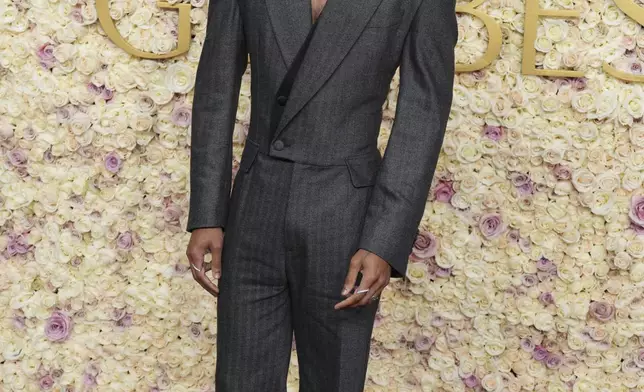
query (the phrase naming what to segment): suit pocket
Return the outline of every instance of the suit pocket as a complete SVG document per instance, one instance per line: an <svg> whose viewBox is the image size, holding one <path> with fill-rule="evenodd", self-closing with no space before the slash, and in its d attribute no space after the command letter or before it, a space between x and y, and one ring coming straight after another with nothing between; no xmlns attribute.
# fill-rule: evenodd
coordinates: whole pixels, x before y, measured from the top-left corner
<svg viewBox="0 0 644 392"><path fill-rule="evenodd" d="M380 165L381 157L377 154L370 153L365 155L345 158L345 161L353 186L357 188L370 186L374 185L378 170Z"/></svg>
<svg viewBox="0 0 644 392"><path fill-rule="evenodd" d="M245 173L249 171L253 164L259 151L259 145L255 142L249 139L247 139L242 155L240 163L239 170Z"/></svg>

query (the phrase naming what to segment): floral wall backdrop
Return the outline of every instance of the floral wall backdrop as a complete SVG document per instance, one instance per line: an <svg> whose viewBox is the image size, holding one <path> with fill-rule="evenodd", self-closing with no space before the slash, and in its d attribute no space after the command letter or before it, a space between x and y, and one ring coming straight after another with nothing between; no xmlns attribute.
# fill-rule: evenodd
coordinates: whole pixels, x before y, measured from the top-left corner
<svg viewBox="0 0 644 392"><path fill-rule="evenodd" d="M521 75L524 3L517 0L490 0L478 7L503 26L502 53L485 70L457 74L451 121L406 280L393 281L383 295L374 333L366 391L644 391L644 92L642 85L613 79L600 69L606 59L619 69L641 74L644 42L643 29L610 1L549 1L541 7L581 10L581 19L540 19L537 47L537 68L581 70L585 77L572 79ZM0 295L0 391L211 391L215 367L216 301L193 281L185 258L192 88L206 25L206 0L191 1L192 41L189 53L165 61L134 58L110 42L97 22L95 3L82 0L0 0ZM110 13L122 35L138 49L154 52L170 51L175 44L177 15L148 0L112 0ZM472 63L485 52L487 35L481 20L461 14L458 63ZM250 103L249 69L243 81L235 135L235 169L248 131ZM399 75L395 75L385 109L380 144L384 151L395 111ZM297 359L294 351L288 391L297 391Z"/></svg>

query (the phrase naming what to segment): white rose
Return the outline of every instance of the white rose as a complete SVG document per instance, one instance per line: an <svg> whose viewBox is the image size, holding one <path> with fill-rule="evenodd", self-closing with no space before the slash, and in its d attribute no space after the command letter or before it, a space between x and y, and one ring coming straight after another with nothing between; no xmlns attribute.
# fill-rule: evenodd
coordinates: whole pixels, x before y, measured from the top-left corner
<svg viewBox="0 0 644 392"><path fill-rule="evenodd" d="M165 82L166 88L171 92L184 94L190 92L194 86L194 74L193 69L188 65L180 62L176 62L167 67Z"/></svg>

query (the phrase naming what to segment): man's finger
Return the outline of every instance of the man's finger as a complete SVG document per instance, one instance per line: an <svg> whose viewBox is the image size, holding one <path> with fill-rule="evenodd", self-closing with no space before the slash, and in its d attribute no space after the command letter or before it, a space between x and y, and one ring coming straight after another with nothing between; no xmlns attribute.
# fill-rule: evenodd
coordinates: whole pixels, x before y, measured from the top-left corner
<svg viewBox="0 0 644 392"><path fill-rule="evenodd" d="M359 302L350 307L366 306L372 301L374 296L379 296L381 292L385 286L385 280L381 278L374 283L369 291L366 295L361 298Z"/></svg>
<svg viewBox="0 0 644 392"><path fill-rule="evenodd" d="M210 293L214 296L218 295L219 291L218 287L206 276L204 268L200 270L202 271L195 271L196 273L196 279L199 284Z"/></svg>
<svg viewBox="0 0 644 392"><path fill-rule="evenodd" d="M334 309L341 309L347 307L349 307L358 302L371 290L371 286L376 282L376 278L370 274L363 274L363 277L359 287L351 296L346 299L335 305Z"/></svg>
<svg viewBox="0 0 644 392"><path fill-rule="evenodd" d="M205 275L206 270L204 260L204 255L201 255L196 252L191 252L187 254L189 261L191 265L191 270L193 277L203 288L214 296L218 296L218 289L216 285Z"/></svg>
<svg viewBox="0 0 644 392"><path fill-rule="evenodd" d="M347 296L354 287L355 287L358 274L362 266L362 259L356 257L351 260L346 278L344 284L342 292L342 296Z"/></svg>
<svg viewBox="0 0 644 392"><path fill-rule="evenodd" d="M212 259L211 266L212 271L214 279L219 279L221 276L221 252L222 248L211 242L210 247Z"/></svg>

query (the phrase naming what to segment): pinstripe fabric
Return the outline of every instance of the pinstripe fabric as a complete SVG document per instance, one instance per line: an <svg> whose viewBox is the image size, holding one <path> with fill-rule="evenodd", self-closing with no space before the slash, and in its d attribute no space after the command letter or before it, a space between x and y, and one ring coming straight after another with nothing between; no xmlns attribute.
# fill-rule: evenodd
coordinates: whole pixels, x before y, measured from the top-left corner
<svg viewBox="0 0 644 392"><path fill-rule="evenodd" d="M191 150L190 205L187 230L219 226L225 229L218 313L216 391L221 392L284 392L292 333L296 339L302 392L357 392L363 389L377 301L365 307L334 311L352 255L361 247L381 257L392 265L392 277L405 276L407 261L424 209L451 105L457 29L454 0L329 0L316 22L316 28L287 97L279 95L279 88L312 26L311 0L217 0L210 3L207 33L197 73L193 110ZM241 78L248 63L250 54L252 110L248 137L235 183L231 185L232 136ZM395 119L384 157L379 156L377 142L383 106L392 76L400 66L400 84ZM280 105L279 118L271 118L276 105Z"/></svg>
<svg viewBox="0 0 644 392"><path fill-rule="evenodd" d="M192 122L190 211L187 230L203 227L224 227L229 208L232 133L240 83L250 53L252 106L249 137L257 142L267 155L305 164L324 165L376 149L384 102L393 73L400 67L400 86L394 124L373 188L373 194L361 232L359 247L378 255L392 265L392 277L405 276L409 256L425 206L451 106L454 71L454 49L457 39L455 0L329 0L316 22L317 26L276 126L272 126L271 118L279 87L312 25L310 0L219 0L211 2L206 39L197 72Z"/></svg>
<svg viewBox="0 0 644 392"><path fill-rule="evenodd" d="M363 389L367 367L370 339L378 302L362 308L336 310L332 307L342 299L341 291L350 258L354 251L372 188L352 178L347 162L324 166L301 164L270 157L260 152L252 140L248 140L242 158L242 165L233 187L233 194L222 256L222 276L219 282L216 388L217 392L277 392L285 389L293 332L295 336L300 372L300 392L357 392Z"/></svg>

